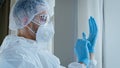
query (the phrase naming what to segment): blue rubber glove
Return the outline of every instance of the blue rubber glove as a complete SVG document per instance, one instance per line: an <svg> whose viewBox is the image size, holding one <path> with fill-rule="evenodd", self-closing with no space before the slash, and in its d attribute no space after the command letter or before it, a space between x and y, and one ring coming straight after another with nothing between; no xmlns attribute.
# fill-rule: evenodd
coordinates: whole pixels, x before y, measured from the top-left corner
<svg viewBox="0 0 120 68"><path fill-rule="evenodd" d="M83 38L84 39L78 39L75 46L74 50L76 55L78 59L78 63L79 62L83 63L88 66L90 59L89 50L88 49L88 45L90 45L90 43L86 38L86 37L85 33L82 34Z"/></svg>
<svg viewBox="0 0 120 68"><path fill-rule="evenodd" d="M90 53L94 53L95 48L94 50L95 46L95 44L98 32L98 29L95 21L94 18L90 17L89 22L89 33L90 31L88 39L86 40L90 41L91 45L91 47L89 44L88 48Z"/></svg>

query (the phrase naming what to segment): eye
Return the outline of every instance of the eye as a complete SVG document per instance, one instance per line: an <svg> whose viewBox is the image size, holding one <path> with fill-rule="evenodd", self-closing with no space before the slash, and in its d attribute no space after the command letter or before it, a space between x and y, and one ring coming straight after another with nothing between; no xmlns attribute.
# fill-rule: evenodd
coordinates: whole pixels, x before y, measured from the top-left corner
<svg viewBox="0 0 120 68"><path fill-rule="evenodd" d="M47 19L47 15L40 15L41 20L40 18L41 21L46 21Z"/></svg>

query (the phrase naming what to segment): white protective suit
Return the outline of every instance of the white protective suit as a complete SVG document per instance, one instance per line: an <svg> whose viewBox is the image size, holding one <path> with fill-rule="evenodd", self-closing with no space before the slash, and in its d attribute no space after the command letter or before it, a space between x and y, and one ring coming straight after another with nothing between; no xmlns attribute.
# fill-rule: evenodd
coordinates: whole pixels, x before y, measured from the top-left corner
<svg viewBox="0 0 120 68"><path fill-rule="evenodd" d="M60 63L58 58L48 51L46 50L42 47L41 46L41 45L45 46L44 44L38 45L40 44L36 44L36 42L32 40L26 39L25 38L11 35L10 35L6 37L3 42L0 50L0 68L60 68Z"/></svg>
<svg viewBox="0 0 120 68"><path fill-rule="evenodd" d="M40 44L40 45L35 42L35 41L21 37L20 37L13 35L8 35L4 40L0 49L0 68L65 68L61 66L60 67L60 63L59 59L46 49L43 47L41 47L45 45L44 44ZM70 63L68 66L68 68L82 68L81 64L76 62L72 62L74 63ZM95 61L91 61L90 64L91 65L87 68L95 68L96 63Z"/></svg>

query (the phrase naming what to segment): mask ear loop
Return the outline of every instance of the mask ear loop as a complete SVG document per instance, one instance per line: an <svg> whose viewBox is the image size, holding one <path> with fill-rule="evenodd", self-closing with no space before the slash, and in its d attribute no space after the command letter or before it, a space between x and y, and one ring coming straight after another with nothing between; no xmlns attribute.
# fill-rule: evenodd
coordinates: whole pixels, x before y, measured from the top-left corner
<svg viewBox="0 0 120 68"><path fill-rule="evenodd" d="M33 19L32 22L39 26L41 25L37 23L36 23Z"/></svg>
<svg viewBox="0 0 120 68"><path fill-rule="evenodd" d="M36 34L31 28L27 26L28 29L34 34Z"/></svg>

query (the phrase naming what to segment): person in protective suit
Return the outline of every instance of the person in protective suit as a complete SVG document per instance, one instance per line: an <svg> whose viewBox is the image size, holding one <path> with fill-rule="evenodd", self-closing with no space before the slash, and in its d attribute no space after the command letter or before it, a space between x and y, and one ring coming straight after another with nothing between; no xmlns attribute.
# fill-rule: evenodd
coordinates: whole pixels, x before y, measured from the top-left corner
<svg viewBox="0 0 120 68"><path fill-rule="evenodd" d="M9 26L10 30L15 30L19 34L15 35L10 35L6 36L1 46L0 51L0 68L62 68L62 66L60 64L60 60L55 55L48 51L47 47L48 47L49 42L52 38L54 35L54 28L53 23L49 21L51 16L49 4L44 0L17 0L12 9L10 13L10 24ZM84 39L80 40L80 45L79 43L79 39L75 47L75 53L79 60L78 62L74 62L67 66L70 68L72 67L76 68L79 68L84 65L84 66L88 66L89 62L89 52L92 54L94 51L94 43L93 38L96 36L92 37L91 34L95 30L90 30L90 38L86 39L84 35ZM89 23L91 28L92 28L92 26L96 27L94 24L96 23L92 21L95 19L91 18L90 17L90 22L92 23ZM83 57L82 59L80 58ZM84 41L86 42L83 42ZM79 45L81 46L78 46ZM81 52L82 51L84 52Z"/></svg>

